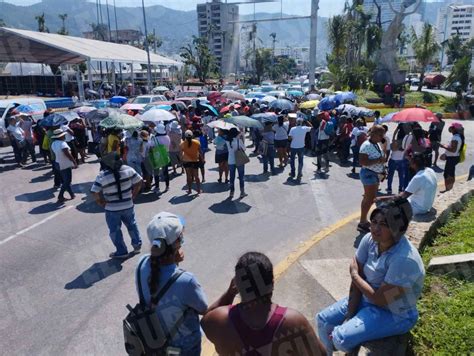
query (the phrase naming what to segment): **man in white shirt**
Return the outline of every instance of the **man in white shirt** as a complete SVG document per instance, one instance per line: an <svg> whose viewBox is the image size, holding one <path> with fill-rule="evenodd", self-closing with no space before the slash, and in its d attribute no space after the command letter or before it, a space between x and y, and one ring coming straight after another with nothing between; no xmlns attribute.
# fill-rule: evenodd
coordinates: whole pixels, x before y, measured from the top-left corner
<svg viewBox="0 0 474 356"><path fill-rule="evenodd" d="M298 156L298 172L297 179L300 180L302 176L303 162L304 154L305 138L307 133L311 131L312 126L310 122L305 122L303 118L297 118L296 122L296 126L292 128L289 133L289 137L291 141L290 146L290 166L291 168L290 177L293 178L295 177L295 160L297 154ZM302 124L305 123L305 125Z"/></svg>
<svg viewBox="0 0 474 356"><path fill-rule="evenodd" d="M53 133L52 139L54 140L51 145L51 149L55 155L54 164L58 165L58 170L60 171L61 181L61 186L58 198L58 203L63 203L65 200L64 196L64 192L67 191L70 195L71 199L75 199L75 195L73 192L71 187L72 177L72 168L77 168L77 164L72 155L70 149L68 145L65 141L66 133L61 129L56 129Z"/></svg>
<svg viewBox="0 0 474 356"><path fill-rule="evenodd" d="M426 167L425 156L421 153L413 153L410 163L411 168L416 171L415 175L410 181L404 192L400 193L399 196L407 198L410 203L414 215L419 215L428 213L432 208L437 189L437 180L435 172L430 168ZM394 198L392 196L379 198L378 197L377 201Z"/></svg>
<svg viewBox="0 0 474 356"><path fill-rule="evenodd" d="M7 130L13 150L16 162L20 167L24 166L26 158L26 144L25 135L19 124L15 118L11 118L8 125Z"/></svg>

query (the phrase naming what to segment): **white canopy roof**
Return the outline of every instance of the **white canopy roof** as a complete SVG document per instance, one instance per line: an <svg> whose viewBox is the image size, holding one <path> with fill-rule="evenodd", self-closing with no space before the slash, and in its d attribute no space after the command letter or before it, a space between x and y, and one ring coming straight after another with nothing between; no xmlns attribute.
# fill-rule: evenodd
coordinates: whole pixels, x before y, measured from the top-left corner
<svg viewBox="0 0 474 356"><path fill-rule="evenodd" d="M77 64L87 60L128 63L136 63L147 64L147 52L132 46L63 35L8 28L0 27L0 62L19 62L53 64ZM156 65L171 66L176 65L180 67L181 63L157 54L150 53L150 60L152 65Z"/></svg>

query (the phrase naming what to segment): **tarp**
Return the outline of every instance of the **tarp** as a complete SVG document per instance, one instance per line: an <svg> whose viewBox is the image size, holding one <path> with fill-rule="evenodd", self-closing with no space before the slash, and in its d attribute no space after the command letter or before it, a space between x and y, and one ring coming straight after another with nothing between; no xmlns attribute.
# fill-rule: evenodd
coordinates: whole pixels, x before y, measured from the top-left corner
<svg viewBox="0 0 474 356"><path fill-rule="evenodd" d="M129 45L119 44L83 38L63 35L0 27L0 62L19 62L53 64L77 64L87 60L112 62L119 63L136 63L147 64L147 55L146 51L140 49ZM150 52L150 61L152 65L158 65L169 66L180 65L180 63L171 59Z"/></svg>

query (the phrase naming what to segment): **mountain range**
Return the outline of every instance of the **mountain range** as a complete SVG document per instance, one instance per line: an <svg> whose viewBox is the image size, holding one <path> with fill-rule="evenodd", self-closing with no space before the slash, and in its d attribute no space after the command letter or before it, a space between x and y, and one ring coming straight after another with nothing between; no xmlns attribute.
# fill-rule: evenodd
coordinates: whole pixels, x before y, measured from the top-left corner
<svg viewBox="0 0 474 356"><path fill-rule="evenodd" d="M92 23L97 23L97 9L95 3L73 0L43 0L42 2L27 6L19 6L8 3L1 3L0 17L8 27L33 30L37 30L38 24L34 17L45 14L45 26L52 32L57 32L63 24L58 14L67 14L66 27L70 35L77 36L83 36L83 32L90 31ZM179 54L179 49L190 41L198 32L196 11L179 11L158 5L146 7L147 24L149 32L155 30L157 35L163 40L163 45L158 51L163 54L174 55ZM298 19L298 20L263 22L257 24L257 37L262 45L268 47L272 45L271 33L276 33L276 47L305 47L309 45L309 34L310 26L309 19ZM135 29L144 32L142 7L116 7L118 29ZM318 18L318 60L324 60L328 47L326 26L328 18ZM114 7L108 6L111 28L115 29ZM280 16L280 14L256 13L256 19L262 19ZM107 23L107 6L101 5L102 22ZM241 20L247 20L253 19L253 15L242 15Z"/></svg>

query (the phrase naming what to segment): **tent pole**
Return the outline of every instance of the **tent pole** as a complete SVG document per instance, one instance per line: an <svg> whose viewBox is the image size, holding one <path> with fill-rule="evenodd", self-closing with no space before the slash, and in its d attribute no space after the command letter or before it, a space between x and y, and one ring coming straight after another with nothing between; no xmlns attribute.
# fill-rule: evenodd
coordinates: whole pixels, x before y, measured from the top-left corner
<svg viewBox="0 0 474 356"><path fill-rule="evenodd" d="M82 80L80 71L78 67L76 69L76 75L78 88L80 101L85 101L84 93L84 89Z"/></svg>
<svg viewBox="0 0 474 356"><path fill-rule="evenodd" d="M66 96L65 90L64 77L63 71L63 67L64 66L60 65L61 81L62 92L62 96Z"/></svg>
<svg viewBox="0 0 474 356"><path fill-rule="evenodd" d="M93 90L93 81L92 77L91 62L90 57L87 61L88 73L89 89L92 90Z"/></svg>
<svg viewBox="0 0 474 356"><path fill-rule="evenodd" d="M132 96L134 96L135 92L135 83L134 78L133 63L131 63L131 75L132 91Z"/></svg>
<svg viewBox="0 0 474 356"><path fill-rule="evenodd" d="M115 62L112 62L112 75L113 87L113 91L114 95L117 95L116 88L116 79L115 66Z"/></svg>

